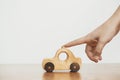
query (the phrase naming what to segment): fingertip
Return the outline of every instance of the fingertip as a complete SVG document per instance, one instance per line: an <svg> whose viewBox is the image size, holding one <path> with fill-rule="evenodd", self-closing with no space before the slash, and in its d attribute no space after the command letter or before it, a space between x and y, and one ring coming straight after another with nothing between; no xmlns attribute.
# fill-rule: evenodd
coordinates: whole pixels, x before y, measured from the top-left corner
<svg viewBox="0 0 120 80"><path fill-rule="evenodd" d="M98 59L97 59L93 57L89 57L90 60L96 63L98 63Z"/></svg>
<svg viewBox="0 0 120 80"><path fill-rule="evenodd" d="M65 48L70 47L68 45L65 45L61 46L61 48Z"/></svg>
<svg viewBox="0 0 120 80"><path fill-rule="evenodd" d="M97 63L102 60L102 57L100 56L94 56L94 61Z"/></svg>
<svg viewBox="0 0 120 80"><path fill-rule="evenodd" d="M81 37L81 38L74 40L62 46L65 47L70 47L82 44L86 43L86 38L85 37Z"/></svg>
<svg viewBox="0 0 120 80"><path fill-rule="evenodd" d="M101 57L100 55L99 60L102 60L102 56Z"/></svg>
<svg viewBox="0 0 120 80"><path fill-rule="evenodd" d="M96 63L98 63L98 61L93 61Z"/></svg>
<svg viewBox="0 0 120 80"><path fill-rule="evenodd" d="M98 63L98 60L97 59L93 59L94 62L97 63Z"/></svg>
<svg viewBox="0 0 120 80"><path fill-rule="evenodd" d="M64 44L62 47L61 45L61 48L65 48Z"/></svg>

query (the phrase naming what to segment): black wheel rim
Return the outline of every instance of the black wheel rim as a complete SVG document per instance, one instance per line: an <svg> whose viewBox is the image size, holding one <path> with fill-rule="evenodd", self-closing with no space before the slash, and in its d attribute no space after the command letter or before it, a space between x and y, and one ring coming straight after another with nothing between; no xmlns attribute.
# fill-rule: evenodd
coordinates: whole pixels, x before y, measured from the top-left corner
<svg viewBox="0 0 120 80"><path fill-rule="evenodd" d="M77 63L72 63L70 66L71 73L72 72L77 72L80 68L79 64Z"/></svg>
<svg viewBox="0 0 120 80"><path fill-rule="evenodd" d="M48 72L52 72L54 69L54 64L50 62L48 62L47 64L46 62L44 69Z"/></svg>

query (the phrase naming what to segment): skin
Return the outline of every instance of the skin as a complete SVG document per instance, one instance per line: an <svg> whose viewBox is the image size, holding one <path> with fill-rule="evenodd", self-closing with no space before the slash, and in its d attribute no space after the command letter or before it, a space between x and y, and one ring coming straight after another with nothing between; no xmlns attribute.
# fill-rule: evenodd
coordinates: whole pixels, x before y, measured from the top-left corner
<svg viewBox="0 0 120 80"><path fill-rule="evenodd" d="M120 6L119 6L113 15L105 22L90 33L87 34L87 35L80 38L72 41L62 46L63 47L67 48L70 47L82 44L86 44L86 48L85 51L89 59L97 63L99 60L102 60L102 56L101 56L103 48L104 48L106 44L110 42L113 38L120 30Z"/></svg>

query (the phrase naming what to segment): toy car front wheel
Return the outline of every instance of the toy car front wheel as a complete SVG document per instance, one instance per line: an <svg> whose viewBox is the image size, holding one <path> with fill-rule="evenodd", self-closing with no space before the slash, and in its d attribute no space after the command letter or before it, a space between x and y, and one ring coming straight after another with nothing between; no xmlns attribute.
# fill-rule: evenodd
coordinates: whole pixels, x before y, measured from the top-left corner
<svg viewBox="0 0 120 80"><path fill-rule="evenodd" d="M44 69L48 72L52 72L54 69L54 64L50 62L48 62L47 64L46 62Z"/></svg>
<svg viewBox="0 0 120 80"><path fill-rule="evenodd" d="M72 72L77 72L80 68L79 64L77 63L72 63L70 66L71 73Z"/></svg>

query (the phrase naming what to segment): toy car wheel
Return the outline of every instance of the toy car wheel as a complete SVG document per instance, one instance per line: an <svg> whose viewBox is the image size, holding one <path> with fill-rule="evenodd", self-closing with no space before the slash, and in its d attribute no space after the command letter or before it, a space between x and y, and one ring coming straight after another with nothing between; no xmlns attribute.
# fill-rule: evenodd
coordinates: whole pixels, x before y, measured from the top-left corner
<svg viewBox="0 0 120 80"><path fill-rule="evenodd" d="M72 63L70 66L71 73L72 72L77 72L80 68L79 64L77 63Z"/></svg>
<svg viewBox="0 0 120 80"><path fill-rule="evenodd" d="M50 62L48 62L47 64L46 62L44 69L48 72L52 72L54 69L54 64Z"/></svg>

